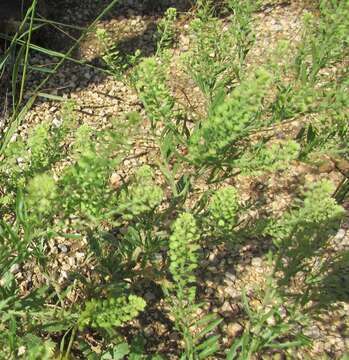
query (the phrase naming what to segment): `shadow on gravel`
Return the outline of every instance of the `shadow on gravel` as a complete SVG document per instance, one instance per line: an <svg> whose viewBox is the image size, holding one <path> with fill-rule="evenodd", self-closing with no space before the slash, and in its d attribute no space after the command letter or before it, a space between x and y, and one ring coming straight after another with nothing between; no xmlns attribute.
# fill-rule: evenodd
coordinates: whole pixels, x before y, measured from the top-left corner
<svg viewBox="0 0 349 360"><path fill-rule="evenodd" d="M78 39L82 31L59 25L59 23L70 25L83 29L89 26L102 11L110 4L110 0L102 0L98 1L86 0L62 0L60 1L46 0L48 12L47 19L58 23L56 25L49 24L40 33L40 38L36 40L40 45L50 50L58 51L65 54L74 43L74 39ZM102 20L102 22L117 21L120 19L130 19L142 17L147 17L149 21L145 30L141 33L120 40L118 46L122 55L133 54L136 49L140 49L145 56L151 56L155 48L155 44L152 39L155 32L157 19L162 17L165 11L170 7L174 7L180 12L187 12L192 6L191 1L187 0L123 0L118 3ZM0 80L2 88L6 87L8 78L0 74ZM96 58L92 60L92 64L98 64L102 63L101 59ZM79 58L79 48L72 57ZM11 68L11 61L9 61L8 68ZM14 16L18 16L17 11ZM34 50L31 54L35 55Z"/></svg>
<svg viewBox="0 0 349 360"><path fill-rule="evenodd" d="M117 22L122 19L130 20L142 17L147 17L146 29L133 35L119 36L116 42L121 57L127 57L139 49L143 56L150 56L154 54L156 44L154 38L157 20L162 17L168 7L174 7L181 13L189 11L193 5L190 0L122 0L103 18L101 22ZM82 29L87 28L112 0L63 0L59 1L47 0L47 18L58 23L73 25ZM39 45L48 49L64 53L74 44L74 39L78 39L82 31L59 25L47 25L46 29L40 30L40 38L36 40ZM100 56L86 62L87 66L81 65L66 61L63 68L75 74L75 86L82 89L94 83L101 83L105 78L107 74L103 71L104 63ZM7 125L11 116L13 99L12 94L13 78L11 74L16 60L16 48L0 74L0 133ZM35 70L29 72L27 77L28 95L48 74ZM42 54L31 51L32 58L31 65L41 67L48 63L53 67L57 60ZM76 88L71 86L50 85L43 91L53 95L64 96L68 95ZM81 59L80 48L78 47L71 56L76 59ZM60 70L58 73L53 75L51 83L56 84L55 78L60 77ZM40 102L46 102L45 98L39 98ZM86 40L88 46L95 46ZM85 76L85 72L89 72L89 76ZM0 61L2 53L0 48ZM87 67L91 65L95 68ZM83 42L82 46L87 45Z"/></svg>

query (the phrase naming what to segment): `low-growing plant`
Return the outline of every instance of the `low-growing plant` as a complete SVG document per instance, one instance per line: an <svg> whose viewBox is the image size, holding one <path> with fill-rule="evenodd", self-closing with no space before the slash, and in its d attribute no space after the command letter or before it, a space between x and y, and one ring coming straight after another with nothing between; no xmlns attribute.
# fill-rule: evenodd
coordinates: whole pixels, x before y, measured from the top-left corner
<svg viewBox="0 0 349 360"><path fill-rule="evenodd" d="M195 302L196 286L195 270L198 266L197 250L199 249L198 243L199 235L194 217L189 213L182 213L174 223L172 229L172 234L169 240L169 250L170 264L169 268L173 281L169 288L164 288L171 305L176 327L183 336L185 353L180 358L190 360L207 358L217 352L219 348L218 343L219 335L205 337L223 320L210 315L196 320L195 312L201 307Z"/></svg>
<svg viewBox="0 0 349 360"><path fill-rule="evenodd" d="M259 115L262 109L262 101L270 85L270 75L267 71L260 70L251 79L247 79L228 96L222 103L212 110L212 114L206 119L199 124L192 134L189 144L189 151L194 161L198 163L209 162L216 164L220 162L232 163L241 151L240 145L241 140L248 136L250 132L264 126L260 120Z"/></svg>
<svg viewBox="0 0 349 360"><path fill-rule="evenodd" d="M87 327L90 327L100 329L110 330L114 327L120 327L120 326L136 317L140 311L143 311L146 305L145 301L141 298L134 295L127 297L111 298L104 300L93 299L85 303L85 308L80 315L78 321L79 329L82 330Z"/></svg>
<svg viewBox="0 0 349 360"><path fill-rule="evenodd" d="M316 19L308 13L305 18L305 30L299 51L296 57L296 63L298 76L305 82L309 81L313 83L317 81L320 70L333 65L343 60L348 54L348 40L347 35L349 28L348 13L349 15L349 6L347 2L337 1L328 1L324 0L320 1L319 8L321 15L320 19ZM321 46L318 45L320 42Z"/></svg>
<svg viewBox="0 0 349 360"><path fill-rule="evenodd" d="M183 62L185 70L194 80L208 100L208 107L218 97L224 92L236 84L236 80L239 80L245 59L254 42L251 27L251 15L252 9L249 2L243 4L238 1L232 2L228 5L234 10L234 19L225 26L223 26L220 20L213 15L212 3L209 1L203 1L198 4L198 17L193 20L190 24L190 32L191 44L190 51L183 58Z"/></svg>
<svg viewBox="0 0 349 360"><path fill-rule="evenodd" d="M309 346L310 340L299 331L300 324L305 324L308 319L297 307L292 304L288 304L286 299L279 294L273 283L273 277L269 276L261 303L258 307L253 309L250 305L245 290L242 294L243 307L248 317L249 324L245 328L244 332L240 338L236 339L227 354L226 360L231 360L235 359L242 360L247 360L258 354L267 353L268 350L273 352L284 349L290 350L290 349Z"/></svg>
<svg viewBox="0 0 349 360"><path fill-rule="evenodd" d="M171 94L170 90L167 84L167 77L165 67L155 58L147 58L140 63L132 73L132 83L139 96L139 97L143 104L151 122L152 128L155 128L157 123L161 122L165 123L171 120L174 115L174 110L175 100Z"/></svg>
<svg viewBox="0 0 349 360"><path fill-rule="evenodd" d="M299 295L305 305L309 300L309 289L306 288L306 284L314 284L321 281L322 277L327 273L332 264L331 257L328 258L328 242L338 226L340 221L344 214L344 209L331 197L335 189L331 181L324 180L312 185L305 195L302 206L298 205L296 208L285 214L278 220L273 220L265 231L272 236L274 240L274 244L278 247L278 255L275 267L275 271L280 271L283 273L278 284L283 285L289 284L293 280L303 277L304 285L302 292ZM317 262L319 262L317 266L313 266Z"/></svg>
<svg viewBox="0 0 349 360"><path fill-rule="evenodd" d="M173 44L176 35L175 22L177 16L177 12L176 8L168 8L165 13L164 18L161 19L157 27L157 48L156 55L160 55L164 50L170 48Z"/></svg>
<svg viewBox="0 0 349 360"><path fill-rule="evenodd" d="M135 90L144 109L145 121L136 113L130 113L110 122L107 129L97 129L91 124L79 125L74 116L74 103L65 103L59 123L42 122L27 132L2 142L0 173L0 346L1 357L37 359L68 358L74 354L89 359L161 359L161 355L149 353L141 323L131 331L136 334L132 342L123 330L130 328L147 305L139 293L142 281L161 284L163 301L169 310L169 323L183 338L177 344L181 359L208 359L225 356L229 359L245 359L309 345L309 339L301 335L301 328L318 308L345 296L330 297L324 291L340 282L337 275L348 262L347 253L331 254L331 242L345 211L334 199L334 195L345 199L347 189L337 188L327 180L316 182L284 214L259 213L261 202L251 199L243 202L237 186L228 185L267 173L282 173L294 163L305 161L315 164L325 154L336 162L348 158L348 138L347 109L348 72L343 67L347 45L345 36L347 5L337 1L320 1L320 18L308 19L304 36L299 44L283 46L261 67L244 69L248 54L254 43L253 14L261 2L231 0L224 2L229 15L220 19L212 1L196 1L195 17L189 24L189 50L183 58L184 69L206 97L205 116L191 116L191 108L183 111L169 80L171 61L170 51L177 34L176 22L177 10L171 7L159 22L156 35L157 49L154 56L142 59L139 52L130 57L121 53L109 33L102 29L96 31L108 72ZM256 307L243 292L242 297L246 325L240 338L235 339L229 351L221 344L217 328L222 319L209 312L200 299L197 271L205 252L217 245L235 250L253 238L269 245L271 274L268 278L261 305ZM76 242L84 241L93 274L86 275L83 268L68 274L67 285L58 285L51 274L50 260L55 258L47 245L62 237ZM122 175L121 171L134 145L141 139L151 143L153 159ZM15 271L24 264L36 265L45 280L35 288L20 291ZM91 337L97 339L99 356L89 342ZM294 121L299 122L297 130L287 128ZM249 212L257 211L260 218L254 220ZM77 287L74 302L68 295ZM293 50L297 58L289 62ZM301 289L295 289L296 282L302 284ZM346 184L348 172L342 172Z"/></svg>

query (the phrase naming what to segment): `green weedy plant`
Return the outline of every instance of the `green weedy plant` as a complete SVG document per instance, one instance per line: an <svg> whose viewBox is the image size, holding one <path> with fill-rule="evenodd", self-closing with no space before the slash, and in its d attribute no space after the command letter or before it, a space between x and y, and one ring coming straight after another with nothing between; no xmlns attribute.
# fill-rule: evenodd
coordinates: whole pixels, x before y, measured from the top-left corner
<svg viewBox="0 0 349 360"><path fill-rule="evenodd" d="M282 245L285 241L287 242L290 236L294 236L293 230L300 231L301 234L306 231L315 230L317 226L320 226L328 221L335 223L339 220L344 213L344 209L339 205L336 202L332 197L335 187L329 180L323 180L312 185L306 193L303 202L303 206L291 211L287 213L280 219L272 222L267 230L269 234L271 234L275 240L275 244Z"/></svg>
<svg viewBox="0 0 349 360"><path fill-rule="evenodd" d="M12 230L10 223L1 222L0 247L6 249L4 260L0 258L5 272L3 280L9 279L9 267L28 258L38 262L40 268L45 272L45 248L44 244L51 237L66 231L73 232L75 237L98 230L101 221L115 222L117 199L116 191L109 185L110 175L128 151L133 131L137 129L138 117L131 113L120 123L114 122L112 130L94 132L86 125L76 130L69 106L60 128L41 127L30 134L27 142L12 143L8 146L6 154L26 157L24 164L16 162L11 158L6 158L6 164L12 163L17 165L9 171L4 167L0 169L7 176L4 183L6 192L11 189L13 194L24 194L28 209L24 212L24 202L17 200L17 208L11 200L1 210L9 220L16 212L18 221ZM70 333L70 339L66 353L69 353L77 330L76 323L78 304L73 313L68 309L63 310L64 298L54 283L49 282L60 300L59 306L55 303L52 311L47 305L51 304L50 295L45 288L32 292L24 302L17 299L17 293L7 293L2 296L4 315L1 320L5 342L12 336L12 345L4 350L6 354L16 352L22 346L27 347L25 354L29 355L30 348L26 345L24 337L18 336L28 329L32 336L28 341L32 349L37 349L37 353L44 355L34 343L34 335L40 341L41 330L50 333L65 333L60 347L64 347L65 339ZM11 177L20 173L24 180L20 183L11 184ZM58 172L55 165L65 156L69 160ZM10 289L16 288L14 280L5 280ZM17 304L13 312L9 312L6 304L11 304ZM132 296L129 301L137 308L138 304ZM42 134L44 128L46 139L41 140L38 135ZM67 136L72 143L70 147L66 146ZM67 226L67 219L73 219ZM27 146L31 151L26 154ZM23 320L19 327L18 320ZM29 311L23 309L29 306Z"/></svg>
<svg viewBox="0 0 349 360"><path fill-rule="evenodd" d="M50 126L48 122L44 122L34 127L28 135L27 141L20 137L6 147L4 154L5 159L0 163L0 175L2 179L1 187L6 195L0 199L0 204L8 209L14 206L17 191L23 191L30 180L37 175L41 175L45 171L49 171L55 164L68 155L68 151L65 145L67 139L72 135L75 125L72 115L74 108L74 102L68 102L62 106L61 117L60 127Z"/></svg>
<svg viewBox="0 0 349 360"><path fill-rule="evenodd" d="M169 269L173 277L174 282L180 296L179 301L184 304L189 303L193 303L195 299L195 286L192 286L195 282L194 270L198 267L198 262L196 252L199 248L197 242L199 237L194 217L188 213L183 213L175 222L172 229L173 233L170 237L169 248L170 265Z"/></svg>
<svg viewBox="0 0 349 360"><path fill-rule="evenodd" d="M190 24L190 28L191 46L189 51L183 58L183 62L185 70L194 80L207 98L209 105L225 91L233 85L236 79L240 79L241 72L247 55L254 42L254 38L251 29L251 15L252 7L244 2L243 6L240 1L231 1L230 7L234 10L234 16L225 29L219 19L213 16L213 4L209 1L202 1L198 3L197 17Z"/></svg>
<svg viewBox="0 0 349 360"><path fill-rule="evenodd" d="M305 283L309 285L319 282L325 273L326 265L330 266L331 260L326 258L329 239L334 234L334 230L338 227L340 220L344 214L344 209L338 205L332 195L335 189L333 184L327 180L323 180L312 185L306 193L302 204L294 209L283 215L280 219L271 221L270 225L266 228L265 232L273 237L274 243L278 249L277 261L275 267L276 271L280 270L284 273L279 282L280 285L286 285L297 276L302 275L305 277ZM308 291L304 288L301 295L304 304L308 301ZM312 265L317 258L325 264L319 267Z"/></svg>
<svg viewBox="0 0 349 360"><path fill-rule="evenodd" d="M195 319L194 313L200 306L195 303L196 286L195 285L196 278L194 272L198 265L198 260L196 252L200 246L197 243L199 236L194 217L189 213L183 213L177 218L172 227L172 234L169 241L170 272L173 278L173 284L168 288L164 289L171 304L176 327L183 337L185 343L184 347L186 352L180 358L184 360L204 359L218 351L218 336L209 336L206 340L202 341L203 338L216 328L223 319L218 319L213 315L209 315L199 320Z"/></svg>
<svg viewBox="0 0 349 360"><path fill-rule="evenodd" d="M253 77L244 81L226 98L224 102L215 108L207 119L202 121L193 132L189 141L189 152L195 163L211 163L216 164L223 161L228 162L235 159L242 150L239 142L251 132L265 125L259 121L259 114L262 109L262 102L263 98L266 94L271 82L271 75L263 69L259 69Z"/></svg>
<svg viewBox="0 0 349 360"><path fill-rule="evenodd" d="M171 94L170 90L167 84L167 78L165 64L161 63L155 58L146 58L133 70L131 77L131 81L137 93L145 108L146 113L150 120L152 129L155 129L157 123L160 122L165 124L173 118L174 114L174 110L175 100Z"/></svg>
<svg viewBox="0 0 349 360"><path fill-rule="evenodd" d="M136 64L141 54L139 50L136 51L134 55L123 56L118 49L117 45L107 31L107 30L100 28L96 29L96 36L98 40L101 47L102 53L102 58L107 67L107 69L117 80L126 82L125 74L130 67Z"/></svg>
<svg viewBox="0 0 349 360"><path fill-rule="evenodd" d="M157 28L157 45L156 56L159 56L165 49L169 49L173 44L175 38L176 32L175 25L175 21L177 17L177 9L169 7L166 11L163 18L159 21Z"/></svg>
<svg viewBox="0 0 349 360"><path fill-rule="evenodd" d="M118 199L119 204L116 211L126 220L131 220L135 217L138 217L143 214L151 211L155 209L155 207L159 205L163 199L164 195L162 189L154 183L154 175L152 170L149 165L144 165L135 173L133 183L121 192Z"/></svg>
<svg viewBox="0 0 349 360"><path fill-rule="evenodd" d="M225 231L230 231L236 226L237 222L237 218L238 212L240 207L238 201L238 194L236 189L232 186L227 186L216 191L213 195L208 206L209 214L218 229Z"/></svg>
<svg viewBox="0 0 349 360"><path fill-rule="evenodd" d="M138 118L131 114L121 122L114 121L111 130L97 131L92 135L92 129L85 125L75 131L72 140L71 152L72 162L63 168L56 181L56 200L51 203L52 214L59 214L57 227L64 226L64 221L74 215L76 229L92 228L99 225L101 221L109 221L113 224L117 206L117 197L110 183L110 177L129 150L133 132L137 130ZM128 137L124 135L128 132ZM34 195L29 194L29 198ZM40 217L40 213L36 214Z"/></svg>
<svg viewBox="0 0 349 360"><path fill-rule="evenodd" d="M237 78L240 78L241 72L247 56L250 50L253 46L255 41L255 35L252 29L252 12L258 9L261 3L261 0L254 1L248 0L249 1L235 0L228 0L227 5L228 9L233 12L232 27L233 34L236 41L236 48L238 60L238 64L235 71Z"/></svg>
<svg viewBox="0 0 349 360"><path fill-rule="evenodd" d="M299 308L281 296L273 284L273 276L268 276L263 300L258 309L252 309L249 303L245 291L242 292L243 307L248 317L249 323L246 327L241 337L235 340L227 353L226 360L248 360L257 355L261 355L265 352L286 349L298 348L310 345L310 341L299 331L299 325L307 323L307 317L303 315ZM287 314L283 314L286 308Z"/></svg>
<svg viewBox="0 0 349 360"><path fill-rule="evenodd" d="M57 195L56 192L56 184L52 176L47 173L43 173L36 176L30 180L26 188L28 196L27 197L27 203L29 208L35 208L38 213L42 216L46 216L50 214L52 209L51 206Z"/></svg>
<svg viewBox="0 0 349 360"><path fill-rule="evenodd" d="M347 70L342 67L348 56L348 43L346 34L349 30L349 24L348 20L349 10L347 2L333 1L319 1L320 17L316 18L308 14L305 19L305 28L303 38L296 48L297 54L294 60L290 59L291 65L284 68L284 75L293 80L286 81L282 78L278 83L278 93L275 101L272 106L274 120L294 119L305 114L315 114L311 122L304 124L298 135L298 140L302 144L301 159L311 161L312 153L323 153L344 156L343 148L347 142L347 122L345 121L347 108L348 76ZM334 66L336 66L336 76L333 75Z"/></svg>
<svg viewBox="0 0 349 360"><path fill-rule="evenodd" d="M18 267L25 261L36 260L38 243L37 245L31 222L24 202L24 198L22 193L18 192L15 211L16 216L13 222L0 220L0 331L0 358L23 358L32 360L47 359L51 359L56 345L49 339L45 339L41 337L41 333L49 322L53 327L59 316L63 322L70 316L64 317L58 310L52 311L46 307L45 301L48 295L46 286L40 289L31 290L31 293L24 297L20 294L18 285L14 275L16 266Z"/></svg>
<svg viewBox="0 0 349 360"><path fill-rule="evenodd" d="M302 147L294 140L289 140L270 144L259 144L249 149L235 162L236 166L240 169L242 174L256 175L262 172L271 171L284 170L288 167L292 160L296 160L299 156Z"/></svg>
<svg viewBox="0 0 349 360"><path fill-rule="evenodd" d="M190 31L192 44L188 53L183 58L183 64L186 72L196 83L207 99L210 104L218 93L227 86L232 85L235 75L232 65L235 59L235 54L232 50L235 42L230 29L225 31L222 30L221 25L218 19L211 17L205 21L199 18L194 19L190 24Z"/></svg>
<svg viewBox="0 0 349 360"><path fill-rule="evenodd" d="M309 82L314 83L318 80L321 69L331 66L345 59L348 55L348 49L349 13L349 5L347 1L343 1L333 0L335 1L321 0L319 7L321 14L319 21L308 14L305 19L305 30L300 48L296 57L296 63L297 74L303 83Z"/></svg>
<svg viewBox="0 0 349 360"><path fill-rule="evenodd" d="M155 257L168 248L169 270L173 280L164 290L176 327L184 339L183 359L205 359L215 355L219 349L218 336L211 335L221 320L210 314L199 319L196 314L202 305L196 303L196 270L199 261L197 252L200 238L202 243L210 240L213 233L225 242L235 241L244 225L238 218L242 210L235 187L221 187L223 178L239 174L255 175L262 171L281 171L294 159L308 160L313 152L328 151L347 157L347 70L339 68L335 80L321 70L341 61L346 57L347 41L345 37L347 4L337 1L321 1L322 17L319 22L309 21L307 35L300 45L295 67L277 68L277 61L248 78L244 73L246 57L254 41L251 16L256 6L250 1L231 0L226 3L233 17L223 20L216 18L212 1L198 0L197 18L190 25L191 48L184 60L185 70L196 82L208 99L207 117L192 127L179 131L181 117L168 84L169 49L174 40L176 11L170 8L158 26L156 56L144 59L128 73L128 67L137 63L140 53L128 58L121 55L106 31L96 30L110 73L134 88L143 104L152 126L151 133L159 147L161 160L156 161L172 192L166 199L149 166L142 166L130 180L118 189L111 187L110 178L127 155L140 121L135 114L128 115L124 121L112 123L110 130L98 131L87 125L77 126L73 116L73 105L67 103L60 126L45 122L34 128L27 138L4 144L5 160L0 164L1 190L4 195L0 200L0 349L1 357L48 358L56 347L52 339L61 337L60 353L67 358L76 345L88 359L97 357L78 332L94 331L100 335L103 346L101 359L153 358L142 354L144 347L125 343L117 329L133 319L145 308L144 299L128 293L125 277L146 277L145 269L156 272ZM229 352L228 358L248 359L265 351L307 344L306 339L297 336L297 322L303 321L298 302L293 303L284 286L300 275L306 275L306 284L301 295L301 305L307 305L312 294L334 279L336 269L325 258L328 240L344 212L331 197L335 189L326 181L314 185L306 194L303 202L263 228L264 234L273 237L276 254L275 280L279 280L277 291L270 283L261 309L252 310L244 294L243 301L250 324ZM49 278L50 293L45 287L20 299L12 267L29 259L42 266L47 240L56 235L87 238L95 261L95 272L103 281L85 303L70 304L64 297L69 290L60 291ZM281 126L283 120L292 120L309 113L321 115L301 130L297 138L281 141L273 139L274 126ZM218 183L219 191L209 189L191 210L202 226L200 235L193 215L181 211L201 180ZM274 102L270 105L264 100L272 97L274 82L278 87ZM170 235L167 223L180 213ZM334 262L338 268L347 263L347 256ZM282 78L290 68L294 73L288 82ZM281 312L279 307L287 302L287 318ZM90 280L79 274L82 282L90 288ZM159 137L154 130L164 126L165 130ZM102 288L104 300L96 300ZM315 260L320 260L320 267L312 267ZM213 172L205 179L206 170ZM91 244L97 237L100 243ZM261 236L257 228L253 234Z"/></svg>
<svg viewBox="0 0 349 360"><path fill-rule="evenodd" d="M138 316L139 312L143 311L146 305L145 301L141 298L135 295L131 295L127 297L124 296L102 300L93 299L85 303L85 308L79 316L78 325L80 330L90 327L98 329L102 329L110 332L112 328L121 326Z"/></svg>

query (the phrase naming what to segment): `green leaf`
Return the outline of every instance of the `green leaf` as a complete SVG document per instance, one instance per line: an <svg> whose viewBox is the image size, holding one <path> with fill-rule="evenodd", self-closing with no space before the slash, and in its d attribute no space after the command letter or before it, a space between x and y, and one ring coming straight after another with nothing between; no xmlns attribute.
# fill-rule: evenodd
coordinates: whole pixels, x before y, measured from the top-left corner
<svg viewBox="0 0 349 360"><path fill-rule="evenodd" d="M194 342L196 342L200 339L204 337L205 335L209 333L219 325L223 320L222 318L219 318L207 324L204 329L197 334L194 338Z"/></svg>
<svg viewBox="0 0 349 360"><path fill-rule="evenodd" d="M124 359L125 356L129 354L130 350L128 343L125 342L114 347L113 350L113 356L111 360L119 360Z"/></svg>

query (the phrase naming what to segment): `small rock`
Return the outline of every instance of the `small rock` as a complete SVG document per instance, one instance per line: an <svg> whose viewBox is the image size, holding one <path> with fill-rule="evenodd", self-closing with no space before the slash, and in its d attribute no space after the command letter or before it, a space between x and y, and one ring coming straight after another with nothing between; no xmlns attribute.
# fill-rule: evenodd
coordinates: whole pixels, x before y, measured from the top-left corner
<svg viewBox="0 0 349 360"><path fill-rule="evenodd" d="M76 252L75 255L76 259L79 260L83 260L85 256L85 253L81 252Z"/></svg>
<svg viewBox="0 0 349 360"><path fill-rule="evenodd" d="M62 270L67 272L71 270L71 265L67 263L63 263L61 266L61 268Z"/></svg>
<svg viewBox="0 0 349 360"><path fill-rule="evenodd" d="M274 31L279 32L283 31L283 27L280 23L276 23L275 21L275 23L271 25L271 29Z"/></svg>
<svg viewBox="0 0 349 360"><path fill-rule="evenodd" d="M230 303L227 301L225 301L222 306L221 309L221 311L226 312L230 312L232 310L231 307Z"/></svg>
<svg viewBox="0 0 349 360"><path fill-rule="evenodd" d="M287 317L287 311L285 307L283 306L282 305L279 309L279 313L281 318L284 319Z"/></svg>
<svg viewBox="0 0 349 360"><path fill-rule="evenodd" d="M56 117L54 117L52 121L52 124L55 128L59 128L62 124L62 120Z"/></svg>
<svg viewBox="0 0 349 360"><path fill-rule="evenodd" d="M337 342L337 338L334 336L330 336L329 335L328 340L331 345L336 345Z"/></svg>
<svg viewBox="0 0 349 360"><path fill-rule="evenodd" d="M314 342L313 347L314 352L318 354L323 354L324 350L324 343L322 342Z"/></svg>
<svg viewBox="0 0 349 360"><path fill-rule="evenodd" d="M18 157L16 160L17 164L20 165L24 163L25 163L25 159L21 157Z"/></svg>
<svg viewBox="0 0 349 360"><path fill-rule="evenodd" d="M228 295L233 299L240 299L241 295L241 292L236 289L229 286L227 287L226 287L224 291Z"/></svg>
<svg viewBox="0 0 349 360"><path fill-rule="evenodd" d="M253 258L251 262L251 265L255 267L261 267L261 266L263 262L263 260L259 257L255 257L257 258Z"/></svg>
<svg viewBox="0 0 349 360"><path fill-rule="evenodd" d="M146 328L145 328L144 332L145 336L149 338L150 337L154 336L154 329L152 327L148 327Z"/></svg>
<svg viewBox="0 0 349 360"><path fill-rule="evenodd" d="M158 253L154 254L154 260L159 263L161 263L163 261L163 257L161 253Z"/></svg>
<svg viewBox="0 0 349 360"><path fill-rule="evenodd" d="M234 282L236 280L236 276L230 272L226 272L225 275L225 281L228 282Z"/></svg>
<svg viewBox="0 0 349 360"><path fill-rule="evenodd" d="M10 268L10 272L14 275L18 273L19 273L20 269L20 267L18 263L14 263Z"/></svg>
<svg viewBox="0 0 349 360"><path fill-rule="evenodd" d="M121 177L118 173L114 172L111 176L110 181L111 185L115 188L117 188L121 185L122 181Z"/></svg>
<svg viewBox="0 0 349 360"><path fill-rule="evenodd" d="M319 328L315 325L313 325L304 330L304 335L305 335L313 339L317 339L321 337L321 333Z"/></svg>
<svg viewBox="0 0 349 360"><path fill-rule="evenodd" d="M59 250L63 253L68 253L69 249L68 248L65 244L58 244L58 246L57 246Z"/></svg>
<svg viewBox="0 0 349 360"><path fill-rule="evenodd" d="M336 242L340 242L345 236L346 234L346 230L344 229L339 229L337 233L334 238L334 239Z"/></svg>
<svg viewBox="0 0 349 360"><path fill-rule="evenodd" d="M145 300L148 302L154 301L156 298L156 297L152 292L148 291L147 291L144 296Z"/></svg>
<svg viewBox="0 0 349 360"><path fill-rule="evenodd" d="M26 352L26 347L22 345L22 347L21 345L18 349L17 355L20 356L24 355Z"/></svg>
<svg viewBox="0 0 349 360"><path fill-rule="evenodd" d="M216 274L218 273L218 269L214 266L210 266L207 268L211 273Z"/></svg>
<svg viewBox="0 0 349 360"><path fill-rule="evenodd" d="M270 326L274 326L276 325L276 321L274 316L269 316L271 317L267 318L267 324Z"/></svg>
<svg viewBox="0 0 349 360"><path fill-rule="evenodd" d="M172 332L169 336L170 340L175 341L181 340L179 339L181 338L178 332Z"/></svg>
<svg viewBox="0 0 349 360"><path fill-rule="evenodd" d="M209 256L208 260L209 260L212 265L214 265L218 264L219 261L215 253L211 253Z"/></svg>
<svg viewBox="0 0 349 360"><path fill-rule="evenodd" d="M10 141L12 143L16 141L17 139L18 134L15 133L11 138Z"/></svg>
<svg viewBox="0 0 349 360"><path fill-rule="evenodd" d="M243 331L243 327L238 323L231 323L227 325L226 330L225 330L228 337L232 337L234 338L240 335Z"/></svg>
<svg viewBox="0 0 349 360"><path fill-rule="evenodd" d="M68 279L68 274L65 270L61 270L60 278L59 278L58 282L60 283L64 282L65 279Z"/></svg>

